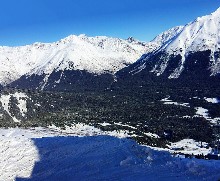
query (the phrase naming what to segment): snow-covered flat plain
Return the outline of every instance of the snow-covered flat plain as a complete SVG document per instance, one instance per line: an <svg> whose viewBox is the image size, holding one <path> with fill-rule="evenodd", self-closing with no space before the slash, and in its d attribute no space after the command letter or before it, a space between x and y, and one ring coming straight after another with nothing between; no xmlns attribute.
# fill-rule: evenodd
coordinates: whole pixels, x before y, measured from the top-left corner
<svg viewBox="0 0 220 181"><path fill-rule="evenodd" d="M62 132L55 127L47 128L19 129L21 128L0 129L0 180L3 181L44 180L68 180L144 180L218 180L220 177L220 161L213 161L190 159L184 159L172 157L169 152L163 151L156 151L146 146L138 145L134 140L123 138L122 133L120 138L116 137L117 135L112 132L112 136L104 135L99 129L88 126L77 125Z"/></svg>

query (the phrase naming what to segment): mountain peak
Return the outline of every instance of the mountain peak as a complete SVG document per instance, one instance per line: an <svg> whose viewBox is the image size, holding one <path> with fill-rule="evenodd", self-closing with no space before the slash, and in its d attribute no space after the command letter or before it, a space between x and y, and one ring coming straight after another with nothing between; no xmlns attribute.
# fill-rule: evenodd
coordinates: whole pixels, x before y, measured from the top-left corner
<svg viewBox="0 0 220 181"><path fill-rule="evenodd" d="M77 37L83 38L87 37L86 34L81 34Z"/></svg>
<svg viewBox="0 0 220 181"><path fill-rule="evenodd" d="M219 16L220 18L220 7L215 11L210 15Z"/></svg>
<svg viewBox="0 0 220 181"><path fill-rule="evenodd" d="M126 40L130 43L131 43L135 41L137 41L132 37L128 37Z"/></svg>
<svg viewBox="0 0 220 181"><path fill-rule="evenodd" d="M211 51L210 60L211 63L214 68L211 68L212 72L213 75L219 72L220 70L219 63L219 59L215 58L214 54L219 51L220 45L220 8L218 8L215 12L209 15L200 17L198 18L194 21L186 25L183 29L172 41L168 42L163 45L163 49L169 54L180 55L182 58L181 63L177 69L176 68L175 73L176 71L175 78L178 78L184 68L185 60L189 54L193 53L194 52L200 52L204 51L209 50ZM173 78L175 76L170 77Z"/></svg>
<svg viewBox="0 0 220 181"><path fill-rule="evenodd" d="M169 65L173 63L170 57L179 57L179 63L169 73L168 78L179 78L179 77L185 69L187 63L186 60L189 61L190 55L202 52L210 52L206 57L209 62L206 64L210 65L205 68L210 71L209 74L213 76L220 73L220 55L219 57L220 49L220 7L216 11L209 15L199 17L193 21L189 23L184 26L176 27L170 29L164 32L159 35L153 40L150 42L158 44L160 48L158 49L147 57L145 57L147 61L152 55L156 55L160 53L164 55L164 57L160 56L156 65L151 71L152 72L159 76L165 72L165 70L169 69ZM191 64L196 64L197 61L193 61L195 62ZM205 64L204 62L201 63ZM201 58L198 59L201 60Z"/></svg>

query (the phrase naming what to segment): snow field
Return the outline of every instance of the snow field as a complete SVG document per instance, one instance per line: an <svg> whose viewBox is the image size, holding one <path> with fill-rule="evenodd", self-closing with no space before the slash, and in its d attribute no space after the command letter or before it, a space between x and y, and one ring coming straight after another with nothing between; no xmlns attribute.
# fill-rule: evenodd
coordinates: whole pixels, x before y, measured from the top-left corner
<svg viewBox="0 0 220 181"><path fill-rule="evenodd" d="M54 127L50 129L46 128L22 129L16 128L4 129L0 129L0 162L2 166L0 170L0 180L8 181L19 180L96 180L211 180L216 180L220 178L220 162L212 160L210 161L204 160L174 158L168 152L162 151L155 151L148 147L139 145L132 140L124 138L120 138L104 135L91 134L98 130L89 127L85 127L85 131L91 136L83 136L83 126L79 125L68 129L66 132L61 132ZM187 140L175 144L178 146L184 146L184 143L187 143L191 140ZM81 137L75 136L80 133ZM192 140L189 144L194 144Z"/></svg>

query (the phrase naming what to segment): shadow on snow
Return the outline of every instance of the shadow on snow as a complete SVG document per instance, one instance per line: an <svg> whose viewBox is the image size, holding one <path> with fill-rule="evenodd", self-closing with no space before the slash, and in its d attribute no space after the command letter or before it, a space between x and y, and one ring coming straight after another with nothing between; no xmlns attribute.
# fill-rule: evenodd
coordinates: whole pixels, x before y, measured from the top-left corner
<svg viewBox="0 0 220 181"><path fill-rule="evenodd" d="M144 161L147 157L147 154L145 154L146 148L138 145L133 140L125 139L121 139L109 136L93 136L89 137L49 137L33 139L34 143L38 150L40 157L40 161L35 163L31 178L16 178L16 181L53 180L66 180L64 181L73 180L109 180L111 177L111 180L132 180L138 177L142 177L147 174L144 170L145 165Z"/></svg>
<svg viewBox="0 0 220 181"><path fill-rule="evenodd" d="M169 153L161 151L154 151L149 148L139 145L134 141L130 139L121 139L109 136L88 136L86 137L53 137L37 138L33 139L39 153L40 161L36 162L30 178L16 178L16 181L76 181L81 180L85 181L100 180L109 180L113 181L124 180L149 180L216 180L220 177L219 170L208 170L201 166L197 165L197 162L190 160L182 160L178 158L173 158ZM202 161L199 159L198 163Z"/></svg>

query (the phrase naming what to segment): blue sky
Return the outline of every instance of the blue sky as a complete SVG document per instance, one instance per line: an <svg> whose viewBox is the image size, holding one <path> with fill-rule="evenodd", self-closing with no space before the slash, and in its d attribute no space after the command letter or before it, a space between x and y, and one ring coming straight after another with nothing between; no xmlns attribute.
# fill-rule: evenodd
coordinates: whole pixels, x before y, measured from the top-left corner
<svg viewBox="0 0 220 181"><path fill-rule="evenodd" d="M143 41L149 41L155 37L158 34L172 27L179 25L183 25L195 19L196 17L209 14L217 9L220 5L220 0L133 0L18 0L2 0L0 3L0 45L14 46L21 45L30 44L34 42L53 42L72 34L85 34L90 36L104 35L114 37L125 38L132 36Z"/></svg>

